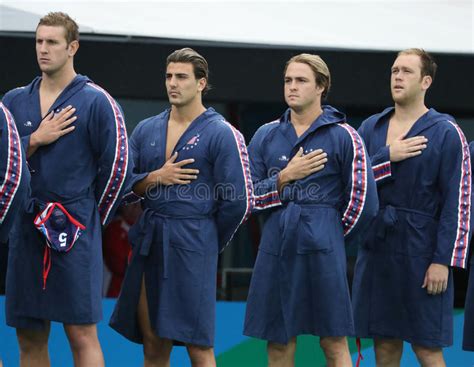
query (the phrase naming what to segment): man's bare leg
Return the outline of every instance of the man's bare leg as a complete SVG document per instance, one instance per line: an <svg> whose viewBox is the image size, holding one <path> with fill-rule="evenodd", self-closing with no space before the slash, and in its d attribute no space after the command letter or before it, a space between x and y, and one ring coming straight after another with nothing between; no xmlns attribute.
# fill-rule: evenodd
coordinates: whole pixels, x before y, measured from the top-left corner
<svg viewBox="0 0 474 367"><path fill-rule="evenodd" d="M328 367L352 367L352 362L346 337L322 337L320 340L320 345L324 352L327 364Z"/></svg>
<svg viewBox="0 0 474 367"><path fill-rule="evenodd" d="M268 363L268 367L294 367L294 359L296 348L296 337L289 339L288 344L282 344L270 342L267 343Z"/></svg>
<svg viewBox="0 0 474 367"><path fill-rule="evenodd" d="M402 355L403 349L403 341L398 339L380 339L376 338L378 339L374 339L374 347L376 359L376 363L377 367L399 367Z"/></svg>
<svg viewBox="0 0 474 367"><path fill-rule="evenodd" d="M43 330L16 329L20 352L20 367L28 367L32 366L39 367L49 367L50 363L48 349L48 341L50 330L50 324L48 321L47 327Z"/></svg>
<svg viewBox="0 0 474 367"><path fill-rule="evenodd" d="M216 367L216 363L214 353L214 349L209 347L205 347L187 344L186 347L191 361L192 367Z"/></svg>
<svg viewBox="0 0 474 367"><path fill-rule="evenodd" d="M417 358L419 362L422 367L446 367L443 355L442 348L430 348L417 345L412 345L412 348L415 353Z"/></svg>
<svg viewBox="0 0 474 367"><path fill-rule="evenodd" d="M141 291L138 308L138 322L143 335L144 366L145 367L170 367L170 356L173 344L171 340L158 337L152 329L150 322L148 307L145 284L144 277L142 280Z"/></svg>
<svg viewBox="0 0 474 367"><path fill-rule="evenodd" d="M80 325L68 325L64 324L64 329L68 338L73 357L75 367L104 367L104 360L100 344L98 338L96 324Z"/></svg>

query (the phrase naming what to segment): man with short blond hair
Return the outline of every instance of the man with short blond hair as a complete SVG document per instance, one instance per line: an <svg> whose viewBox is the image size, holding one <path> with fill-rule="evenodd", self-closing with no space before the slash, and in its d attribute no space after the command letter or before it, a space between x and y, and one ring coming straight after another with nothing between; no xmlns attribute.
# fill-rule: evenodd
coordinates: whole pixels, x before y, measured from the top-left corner
<svg viewBox="0 0 474 367"><path fill-rule="evenodd" d="M28 86L12 90L4 96L3 101L15 118L32 174L31 184L32 196L27 208L20 212L18 229L11 234L7 274L6 299L6 324L16 328L20 352L20 366L49 367L48 341L51 321L62 322L67 335L76 367L97 367L105 365L97 335L96 324L102 317L102 262L101 227L106 224L119 203L128 167L128 144L124 120L119 106L108 93L85 76L77 74L74 69L74 57L79 48L77 23L66 14L55 12L42 17L36 30L36 54L41 76L34 79Z"/></svg>
<svg viewBox="0 0 474 367"><path fill-rule="evenodd" d="M365 141L371 158L380 201L380 211L369 231L368 238L359 248L353 286L353 298L357 336L374 339L377 366L386 367L399 366L403 348L403 341L409 342L422 366L445 366L441 348L452 345L453 321L452 317L453 297L452 267L466 268L470 230L471 200L471 168L469 148L463 133L452 117L425 106L425 94L432 84L437 66L428 53L420 49L407 49L399 53L391 68L391 93L395 105L365 120L358 131Z"/></svg>

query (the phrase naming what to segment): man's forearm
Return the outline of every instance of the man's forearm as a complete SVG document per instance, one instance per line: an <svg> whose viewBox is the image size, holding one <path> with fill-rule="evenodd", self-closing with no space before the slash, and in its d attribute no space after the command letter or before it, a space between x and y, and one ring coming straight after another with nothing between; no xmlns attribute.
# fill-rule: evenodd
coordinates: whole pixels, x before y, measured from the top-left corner
<svg viewBox="0 0 474 367"><path fill-rule="evenodd" d="M132 189L135 194L139 196L144 196L144 195L149 187L153 187L158 185L159 183L159 176L156 171L152 171L154 172L151 172L143 179L134 184Z"/></svg>
<svg viewBox="0 0 474 367"><path fill-rule="evenodd" d="M30 158L36 151L41 145L37 138L36 134L34 133L30 135L30 138L27 151L27 158Z"/></svg>
<svg viewBox="0 0 474 367"><path fill-rule="evenodd" d="M281 191L287 184L291 182L291 180L288 176L288 172L284 169L278 174L277 186L278 192L282 193L281 192Z"/></svg>

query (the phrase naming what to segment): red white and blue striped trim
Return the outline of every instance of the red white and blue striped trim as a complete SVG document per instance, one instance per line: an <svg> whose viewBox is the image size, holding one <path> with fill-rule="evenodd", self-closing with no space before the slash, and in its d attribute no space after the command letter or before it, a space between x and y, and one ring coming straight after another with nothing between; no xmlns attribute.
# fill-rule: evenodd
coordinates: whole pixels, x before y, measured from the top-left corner
<svg viewBox="0 0 474 367"><path fill-rule="evenodd" d="M233 134L238 150L241 165L245 183L246 207L244 214L238 225L235 229L228 241L222 249L221 251L229 244L238 228L242 224L247 220L251 213L254 204L253 187L251 176L249 158L244 137L239 131L226 121L222 120L231 130Z"/></svg>
<svg viewBox="0 0 474 367"><path fill-rule="evenodd" d="M105 224L112 209L118 197L125 180L128 166L128 141L125 123L121 112L115 100L101 87L93 83L87 83L92 87L104 94L111 106L113 111L116 128L116 141L115 154L110 175L103 192L98 203L98 208L101 218L101 223Z"/></svg>
<svg viewBox="0 0 474 367"><path fill-rule="evenodd" d="M255 210L262 210L267 209L273 207L282 205L279 195L278 190L276 190L261 195L255 196Z"/></svg>
<svg viewBox="0 0 474 367"><path fill-rule="evenodd" d="M348 235L356 225L361 215L366 201L367 191L367 159L366 154L362 140L357 131L347 124L338 124L349 133L352 141L353 151L353 155L351 179L351 191L349 202L342 217L344 235Z"/></svg>
<svg viewBox="0 0 474 367"><path fill-rule="evenodd" d="M273 207L282 205L280 199L278 190L273 190L275 191L268 192L261 195L255 195L255 203L254 210L262 210L267 209ZM261 126L277 124L281 122L280 119L276 119Z"/></svg>
<svg viewBox="0 0 474 367"><path fill-rule="evenodd" d="M462 131L457 124L451 121L448 121L455 127L460 139L462 147L462 151L461 172L459 186L459 192L457 210L457 220L456 235L450 265L462 268L466 268L470 226L471 204L471 164L469 146L465 137Z"/></svg>
<svg viewBox="0 0 474 367"><path fill-rule="evenodd" d="M129 205L137 203L143 200L145 198L136 194L132 191L130 191L122 197L121 204L119 205Z"/></svg>
<svg viewBox="0 0 474 367"><path fill-rule="evenodd" d="M0 102L0 108L4 115L6 120L7 148L7 159L4 179L0 186L0 224L4 221L18 189L20 185L23 159L20 139L13 116L4 105Z"/></svg>
<svg viewBox="0 0 474 367"><path fill-rule="evenodd" d="M379 181L389 177L391 176L391 166L390 161L389 161L378 164L372 167L374 175L375 181Z"/></svg>

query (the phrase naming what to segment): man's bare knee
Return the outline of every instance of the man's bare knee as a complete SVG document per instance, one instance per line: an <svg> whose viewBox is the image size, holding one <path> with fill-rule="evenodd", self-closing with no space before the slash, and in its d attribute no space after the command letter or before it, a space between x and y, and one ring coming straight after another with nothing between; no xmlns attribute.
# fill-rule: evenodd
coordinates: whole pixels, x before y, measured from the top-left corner
<svg viewBox="0 0 474 367"><path fill-rule="evenodd" d="M70 345L73 350L79 350L87 348L93 345L97 345L99 343L98 340L96 325L94 324L90 324L86 325L64 325L64 328L69 341Z"/></svg>
<svg viewBox="0 0 474 367"><path fill-rule="evenodd" d="M211 367L215 366L215 362L214 351L212 347L207 347L188 344L186 345L191 362L193 367Z"/></svg>
<svg viewBox="0 0 474 367"><path fill-rule="evenodd" d="M17 329L17 337L21 353L25 353L27 354L48 349L49 328L45 330L35 330L21 329Z"/></svg>
<svg viewBox="0 0 474 367"><path fill-rule="evenodd" d="M158 337L158 336L151 331L143 334L143 350L145 359L148 361L161 362L159 363L165 364L169 361L172 348L172 342L171 340Z"/></svg>
<svg viewBox="0 0 474 367"><path fill-rule="evenodd" d="M320 345L324 352L327 358L334 358L338 356L343 354L348 353L348 346L347 342L346 337L322 337L320 340Z"/></svg>
<svg viewBox="0 0 474 367"><path fill-rule="evenodd" d="M403 341L396 339L374 339L374 347L376 358L376 362L378 366L385 366L389 367L394 366L399 366L403 350Z"/></svg>
<svg viewBox="0 0 474 367"><path fill-rule="evenodd" d="M433 348L425 347L417 345L412 345L412 348L416 356L422 367L444 367L445 365L443 354L441 348Z"/></svg>
<svg viewBox="0 0 474 367"><path fill-rule="evenodd" d="M270 366L292 366L294 362L294 357L296 349L296 338L292 338L287 344L283 344L271 342L268 342L267 346L268 360Z"/></svg>
<svg viewBox="0 0 474 367"><path fill-rule="evenodd" d="M292 346L288 344L282 344L269 342L267 348L269 355L281 356L285 356L291 354L292 350Z"/></svg>

